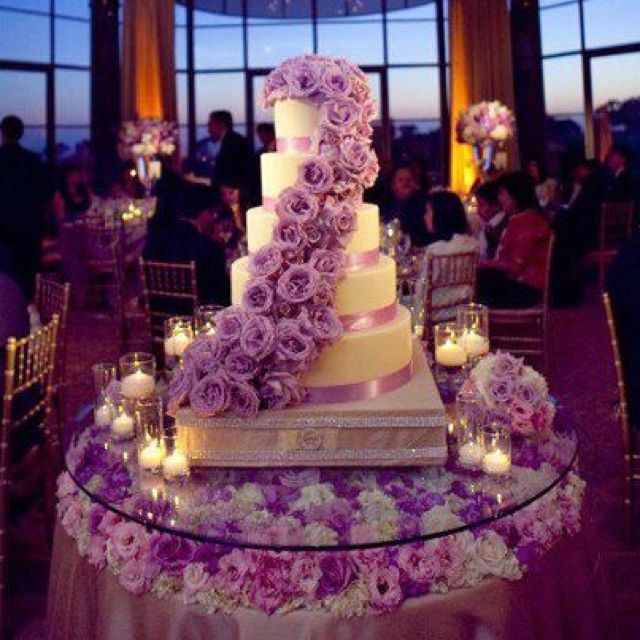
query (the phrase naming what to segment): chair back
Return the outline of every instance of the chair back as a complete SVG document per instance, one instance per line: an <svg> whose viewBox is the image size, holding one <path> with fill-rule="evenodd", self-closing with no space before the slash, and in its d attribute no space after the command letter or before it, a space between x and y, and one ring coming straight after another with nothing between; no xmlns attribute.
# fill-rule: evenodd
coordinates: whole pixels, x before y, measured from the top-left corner
<svg viewBox="0 0 640 640"><path fill-rule="evenodd" d="M7 525L9 494L10 435L15 430L33 425L43 432L46 456L43 462L50 472L44 474L47 479L45 490L48 514L54 513L55 478L59 470L61 458L59 433L51 427L49 418L51 413L58 321L57 315L53 315L49 323L25 338L19 339L9 338L4 349L4 370L2 408L0 419L0 637L6 637L3 633L6 628L7 550Z"/></svg>
<svg viewBox="0 0 640 640"><path fill-rule="evenodd" d="M150 261L140 258L140 267L143 283L143 294L144 308L154 345L164 340L164 323L167 318L178 315L194 315L198 302L198 297L195 262L183 263L171 263Z"/></svg>
<svg viewBox="0 0 640 640"><path fill-rule="evenodd" d="M631 237L633 228L633 221L634 205L633 201L624 201L620 202L603 202L601 209L599 235L599 250L603 252L613 251L617 249L627 240Z"/></svg>

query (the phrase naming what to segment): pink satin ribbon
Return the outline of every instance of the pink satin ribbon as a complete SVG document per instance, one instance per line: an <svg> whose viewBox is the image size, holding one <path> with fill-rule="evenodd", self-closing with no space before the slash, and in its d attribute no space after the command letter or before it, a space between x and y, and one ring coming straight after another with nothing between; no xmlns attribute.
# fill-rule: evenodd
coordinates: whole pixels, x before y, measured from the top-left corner
<svg viewBox="0 0 640 640"><path fill-rule="evenodd" d="M372 328L390 321L394 319L397 313L397 305L395 301L390 305L376 310L347 315L339 316L339 318L345 331L358 331Z"/></svg>
<svg viewBox="0 0 640 640"><path fill-rule="evenodd" d="M347 256L347 269L352 269L375 265L379 261L380 255L379 247L371 250L348 255Z"/></svg>
<svg viewBox="0 0 640 640"><path fill-rule="evenodd" d="M276 139L276 151L282 153L292 152L303 153L308 151L311 149L312 141L311 137L307 136L302 136L298 137L281 137Z"/></svg>
<svg viewBox="0 0 640 640"><path fill-rule="evenodd" d="M411 379L412 371L412 362L398 371L385 376L365 382L325 387L308 387L305 402L311 404L338 403L367 400L397 389L405 384Z"/></svg>
<svg viewBox="0 0 640 640"><path fill-rule="evenodd" d="M272 212L275 210L275 206L277 201L277 198L269 196L264 196L263 194L262 201L262 208L267 211Z"/></svg>

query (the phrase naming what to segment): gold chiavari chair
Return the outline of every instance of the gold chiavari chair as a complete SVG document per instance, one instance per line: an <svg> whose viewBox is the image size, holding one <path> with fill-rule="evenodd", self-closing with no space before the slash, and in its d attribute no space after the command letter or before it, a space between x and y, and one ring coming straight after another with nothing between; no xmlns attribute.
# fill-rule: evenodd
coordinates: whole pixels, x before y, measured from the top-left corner
<svg viewBox="0 0 640 640"><path fill-rule="evenodd" d="M70 296L70 284L57 282L48 277L37 274L34 302L42 323L47 325L55 314L58 318L58 325L56 359L56 366L54 372L54 402L59 423L64 424L64 412L65 406L64 387L65 383L64 379L66 362L66 342L68 315Z"/></svg>
<svg viewBox="0 0 640 640"><path fill-rule="evenodd" d="M618 416L621 432L624 453L623 466L624 480L623 503L626 533L629 538L633 535L633 522L635 503L635 483L640 481L640 472L636 466L640 461L640 455L636 452L629 419L626 388L623 368L621 359L614 314L609 294L604 291L603 299L616 373L619 401Z"/></svg>
<svg viewBox="0 0 640 640"><path fill-rule="evenodd" d="M143 297L145 316L152 340L154 351L160 362L163 360L164 323L166 319L178 315L194 315L198 302L198 295L195 262L183 263L170 263L150 261L141 258L140 263L143 285Z"/></svg>
<svg viewBox="0 0 640 640"><path fill-rule="evenodd" d="M634 205L633 201L624 201L622 202L604 202L601 207L600 214L598 242L598 249L586 256L587 264L597 265L599 286L603 291L605 286L605 273L607 264L612 260L622 244L631 237L633 229L633 223Z"/></svg>
<svg viewBox="0 0 640 640"><path fill-rule="evenodd" d="M525 358L535 366L541 367L544 373L548 375L548 335L550 284L555 238L552 234L548 243L544 286L541 303L532 307L513 309L490 309L489 313L491 345L493 349L500 349Z"/></svg>
<svg viewBox="0 0 640 640"><path fill-rule="evenodd" d="M21 474L37 465L35 458L40 457L39 468L43 471L48 535L52 534L55 517L55 495L56 479L62 461L59 431L51 425L50 416L52 405L53 382L58 324L58 318L54 315L49 323L25 338L20 339L10 338L6 344L4 356L4 371L2 413L0 423L0 638L6 637L7 602L7 537L10 490L20 479ZM10 459L10 437L20 435L21 428L23 435L27 429L39 429L43 436L41 444L36 442L24 452L20 461Z"/></svg>
<svg viewBox="0 0 640 640"><path fill-rule="evenodd" d="M470 302L475 298L479 252L475 250L471 251L441 255L426 253L424 293L425 323L425 339L430 341L433 325L450 320L455 319L457 307Z"/></svg>

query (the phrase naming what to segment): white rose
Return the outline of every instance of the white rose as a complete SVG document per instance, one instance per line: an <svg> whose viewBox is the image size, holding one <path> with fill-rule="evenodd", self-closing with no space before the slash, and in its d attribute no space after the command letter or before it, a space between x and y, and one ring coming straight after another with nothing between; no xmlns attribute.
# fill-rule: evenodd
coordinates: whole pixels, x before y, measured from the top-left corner
<svg viewBox="0 0 640 640"><path fill-rule="evenodd" d="M438 505L421 515L421 529L423 534L441 532L459 527L464 525L463 520L453 513L447 505Z"/></svg>
<svg viewBox="0 0 640 640"><path fill-rule="evenodd" d="M313 523L304 527L304 542L307 544L317 546L322 546L335 544L337 540L337 533L328 527L319 523Z"/></svg>
<svg viewBox="0 0 640 640"><path fill-rule="evenodd" d="M472 557L472 563L481 575L492 575L502 577L514 577L514 572L519 571L517 562L513 562L513 554L507 546L501 536L492 530L486 530L476 539L475 546L475 552Z"/></svg>
<svg viewBox="0 0 640 640"><path fill-rule="evenodd" d="M251 513L255 508L256 504L262 501L263 496L258 486L254 483L246 483L234 493L232 501L236 508L243 513Z"/></svg>
<svg viewBox="0 0 640 640"><path fill-rule="evenodd" d="M301 496L294 504L294 508L304 509L313 504L322 504L336 498L331 485L324 483L320 483L304 487L301 490Z"/></svg>

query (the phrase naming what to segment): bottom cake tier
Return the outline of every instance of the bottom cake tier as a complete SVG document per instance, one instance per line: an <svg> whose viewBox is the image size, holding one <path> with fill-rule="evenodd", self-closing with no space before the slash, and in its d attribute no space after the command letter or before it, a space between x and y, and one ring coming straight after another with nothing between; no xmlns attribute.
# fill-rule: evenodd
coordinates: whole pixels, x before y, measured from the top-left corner
<svg viewBox="0 0 640 640"><path fill-rule="evenodd" d="M231 416L200 418L189 409L180 410L176 417L177 438L181 447L189 453L193 466L250 467L323 466L395 466L442 465L446 460L446 421L444 408L422 349L416 341L413 346L412 368L409 380L397 389L369 400L332 404L303 405L279 411L263 411L253 421Z"/></svg>

